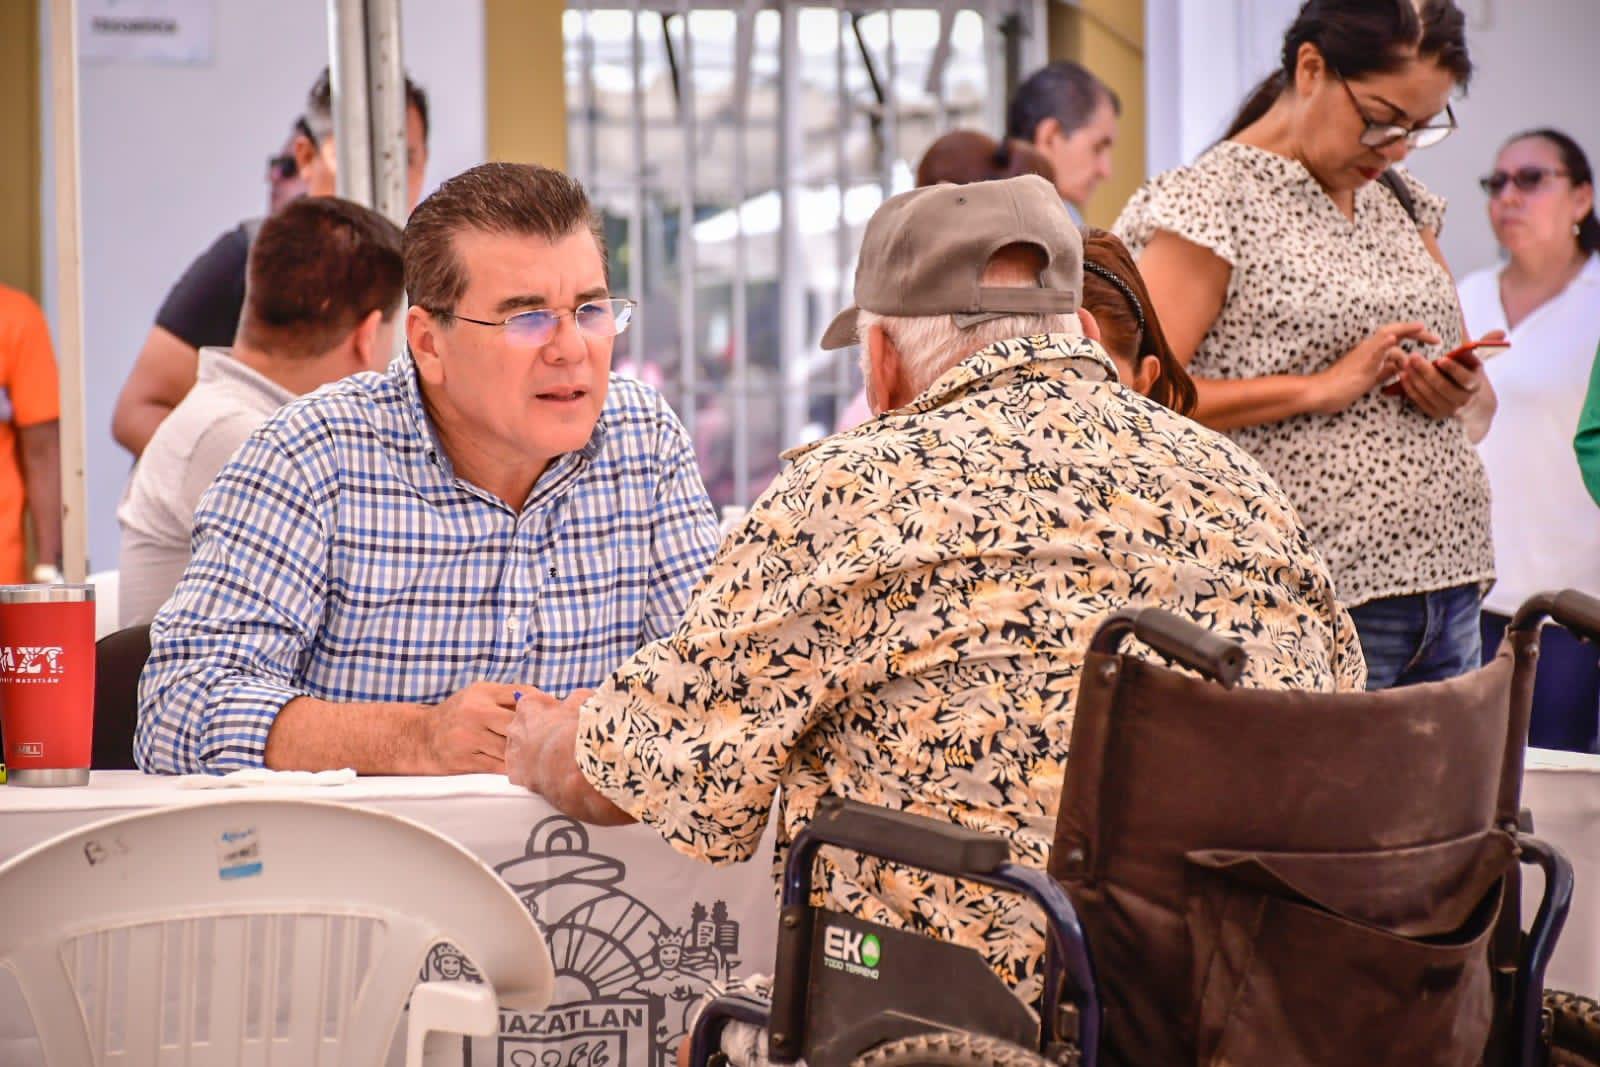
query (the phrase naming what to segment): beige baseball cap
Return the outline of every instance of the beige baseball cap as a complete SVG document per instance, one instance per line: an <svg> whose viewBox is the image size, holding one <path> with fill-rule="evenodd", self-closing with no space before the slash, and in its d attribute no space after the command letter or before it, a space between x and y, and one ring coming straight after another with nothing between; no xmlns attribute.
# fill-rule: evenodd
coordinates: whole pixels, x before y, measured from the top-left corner
<svg viewBox="0 0 1600 1067"><path fill-rule="evenodd" d="M1052 183L1037 175L960 185L942 184L901 193L884 202L867 223L854 282L855 303L836 316L822 337L823 349L837 349L857 343L856 313L861 309L884 315L911 317L950 314L963 327L1008 314L1073 314L1079 309L1082 287L1083 241ZM1038 248L1046 262L1035 287L985 287L979 283L990 259L999 250L1014 243Z"/></svg>

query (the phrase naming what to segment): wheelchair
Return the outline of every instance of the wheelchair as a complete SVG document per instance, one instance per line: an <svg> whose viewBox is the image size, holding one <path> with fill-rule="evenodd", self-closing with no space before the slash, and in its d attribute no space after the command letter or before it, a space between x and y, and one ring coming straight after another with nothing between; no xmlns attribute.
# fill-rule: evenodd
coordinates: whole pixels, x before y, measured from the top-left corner
<svg viewBox="0 0 1600 1067"><path fill-rule="evenodd" d="M1248 662L1243 648L1195 624L1153 608L1118 611L1101 624L1083 664L1065 781L1048 872L1013 864L1004 838L829 796L793 843L783 875L771 1003L728 995L707 1004L690 1036L692 1067L717 1067L723 1031L735 1019L764 1029L770 1061L822 1067L1097 1067L1418 1064L1469 1067L1600 1067L1600 1004L1544 988L1544 974L1571 903L1573 870L1558 850L1534 837L1519 797L1540 625L1546 617L1591 641L1600 638L1600 600L1572 591L1533 598L1514 617L1495 661L1459 679L1378 693L1335 694L1234 689ZM825 845L1023 895L1041 912L1046 936L1043 997L1031 1008L1018 999L974 950L812 905L812 867ZM1521 929L1522 866L1540 867L1544 886L1533 922ZM1129 635L1186 671L1118 651Z"/></svg>

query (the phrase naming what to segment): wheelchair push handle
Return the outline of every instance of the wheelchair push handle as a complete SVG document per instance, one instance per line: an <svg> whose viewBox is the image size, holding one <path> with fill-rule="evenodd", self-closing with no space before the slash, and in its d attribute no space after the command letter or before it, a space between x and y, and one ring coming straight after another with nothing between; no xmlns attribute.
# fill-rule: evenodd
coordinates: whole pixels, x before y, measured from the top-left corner
<svg viewBox="0 0 1600 1067"><path fill-rule="evenodd" d="M1193 622L1157 608L1130 608L1113 612L1099 627L1091 643L1091 651L1115 656L1122 638L1130 634L1158 652L1227 687L1232 687L1242 675L1248 661L1248 655L1240 645Z"/></svg>
<svg viewBox="0 0 1600 1067"><path fill-rule="evenodd" d="M893 811L829 795L820 800L814 817L806 831L821 844L833 845L927 871L956 877L991 874L1009 860L1009 844L1001 837L899 811Z"/></svg>
<svg viewBox="0 0 1600 1067"><path fill-rule="evenodd" d="M1509 627L1513 630L1525 631L1537 626L1546 616L1578 637L1593 643L1600 643L1600 599L1575 589L1567 589L1558 592L1537 594L1526 601L1517 611Z"/></svg>

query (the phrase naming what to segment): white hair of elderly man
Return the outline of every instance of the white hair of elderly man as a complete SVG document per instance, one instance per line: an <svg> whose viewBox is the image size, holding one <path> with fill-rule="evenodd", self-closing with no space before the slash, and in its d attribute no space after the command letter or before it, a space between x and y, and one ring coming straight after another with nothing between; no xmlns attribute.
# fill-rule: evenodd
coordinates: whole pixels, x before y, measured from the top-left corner
<svg viewBox="0 0 1600 1067"><path fill-rule="evenodd" d="M881 326L899 354L908 385L916 396L957 363L991 344L1012 338L1045 334L1082 335L1082 325L1077 316L1068 314L1018 314L987 320L965 328L958 326L952 315L905 317L880 315L861 309L857 316L857 335L864 339L872 326ZM860 358L863 375L867 375L868 352L863 340Z"/></svg>

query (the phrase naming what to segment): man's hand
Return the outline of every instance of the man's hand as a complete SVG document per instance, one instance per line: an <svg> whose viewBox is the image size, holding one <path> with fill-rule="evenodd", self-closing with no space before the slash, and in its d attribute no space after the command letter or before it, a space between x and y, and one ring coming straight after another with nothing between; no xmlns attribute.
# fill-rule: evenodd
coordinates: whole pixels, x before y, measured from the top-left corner
<svg viewBox="0 0 1600 1067"><path fill-rule="evenodd" d="M517 704L516 715L509 728L505 758L507 772L511 781L545 797L558 810L581 821L611 826L635 821L592 787L577 766L575 751L580 707L593 691L582 689L571 692L564 701L533 689Z"/></svg>
<svg viewBox="0 0 1600 1067"><path fill-rule="evenodd" d="M271 769L315 771L350 767L362 775L443 775L469 773L505 773L506 736L514 711L516 686L480 681L466 687L434 706L409 703L343 704L302 696L287 702L275 716L266 743L263 762Z"/></svg>
<svg viewBox="0 0 1600 1067"><path fill-rule="evenodd" d="M516 686L489 682L477 682L459 691L434 708L428 709L421 718L421 751L429 774L505 773L507 736L514 715Z"/></svg>

